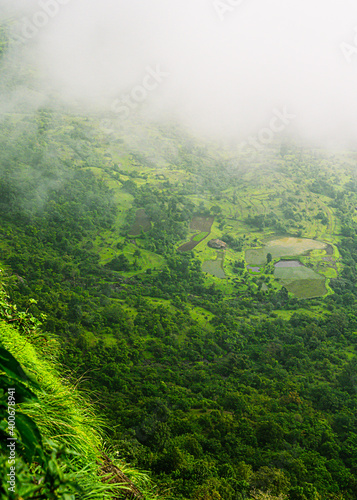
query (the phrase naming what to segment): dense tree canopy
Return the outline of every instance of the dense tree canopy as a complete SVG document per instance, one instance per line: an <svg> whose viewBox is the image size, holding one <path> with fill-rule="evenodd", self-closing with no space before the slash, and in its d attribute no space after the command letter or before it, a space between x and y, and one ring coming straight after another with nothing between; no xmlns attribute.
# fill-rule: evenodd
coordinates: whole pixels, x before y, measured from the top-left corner
<svg viewBox="0 0 357 500"><path fill-rule="evenodd" d="M281 157L267 153L267 177L273 171L286 182L294 176L295 189L284 189L273 211L269 208L275 197L267 188L264 213L254 214L254 195L250 197L251 214L243 220L245 234L235 234L231 225L250 185L255 186L248 168L235 171L225 157L213 157L208 150L189 141L181 131L170 131L179 147L160 151L166 162L164 174L149 174L155 165L149 156L104 138L94 125L77 117L55 117L52 112L43 108L32 121L24 118L19 125L9 119L1 123L0 174L1 260L5 267L8 290L19 308L27 309L30 298L37 299L31 310L36 317L44 313L44 328L61 339L63 364L77 377L84 377L83 386L94 392L98 407L109 423L111 442L129 462L151 471L162 488L172 489L175 500L270 498L298 500L356 499L357 435L357 366L355 354L357 339L357 225L355 221L356 189L352 169L344 185L334 183L319 157L292 147ZM274 283L270 270L259 277L247 271L243 250L259 245L259 231L297 236L309 222L320 231L331 230L331 212L339 225L335 232L341 257L337 276L329 281L331 293L326 297L299 301L283 286ZM221 281L202 272L199 251L177 252L178 244L189 239L189 226L193 216L216 216L220 236L234 253L229 278ZM144 210L152 226L134 238L129 234L138 209ZM299 210L303 195L306 207L317 203L314 216ZM268 253L266 258L268 266L273 256ZM325 202L326 214L319 203Z"/></svg>

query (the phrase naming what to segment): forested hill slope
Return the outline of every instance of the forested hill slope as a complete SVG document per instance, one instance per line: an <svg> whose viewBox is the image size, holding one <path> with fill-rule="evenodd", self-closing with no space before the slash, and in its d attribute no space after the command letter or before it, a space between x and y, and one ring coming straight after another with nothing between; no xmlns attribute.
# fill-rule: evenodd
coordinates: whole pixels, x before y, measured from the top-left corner
<svg viewBox="0 0 357 500"><path fill-rule="evenodd" d="M332 154L291 145L271 146L260 152L214 146L197 140L173 126L104 123L96 119L55 111L47 107L33 114L8 114L0 126L0 259L7 272L7 290L22 311L35 299L30 311L43 321L45 330L58 336L63 353L61 360L93 393L110 428L110 442L130 464L151 471L167 498L198 500L264 498L264 491L277 498L296 500L354 499L357 493L356 364L356 198L355 153ZM207 245L211 238L222 242L221 251ZM192 250L181 251L187 242Z"/></svg>
<svg viewBox="0 0 357 500"><path fill-rule="evenodd" d="M40 321L28 312L20 312L15 305L10 304L1 284L0 293L0 432L1 436L0 473L0 500L55 499L69 500L112 499L142 499L157 500L162 497L156 494L148 476L130 467L118 458L114 448L105 442L105 420L89 401L89 395L82 393L69 380L71 375L59 364L60 345L56 339L42 331Z"/></svg>

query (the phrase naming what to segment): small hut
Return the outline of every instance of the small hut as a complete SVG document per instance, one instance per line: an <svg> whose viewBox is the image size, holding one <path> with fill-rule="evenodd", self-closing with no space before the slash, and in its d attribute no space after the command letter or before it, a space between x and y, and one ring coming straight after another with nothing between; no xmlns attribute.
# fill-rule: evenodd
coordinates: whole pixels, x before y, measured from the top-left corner
<svg viewBox="0 0 357 500"><path fill-rule="evenodd" d="M221 249L219 250L225 249L227 248L227 244L223 241L218 239L213 239L208 242L208 246L215 249Z"/></svg>

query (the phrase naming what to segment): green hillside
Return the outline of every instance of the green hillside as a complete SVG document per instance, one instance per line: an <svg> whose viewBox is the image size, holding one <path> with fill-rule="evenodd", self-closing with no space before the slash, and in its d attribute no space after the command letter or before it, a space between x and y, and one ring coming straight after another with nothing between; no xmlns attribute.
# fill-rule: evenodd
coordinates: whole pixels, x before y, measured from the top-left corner
<svg viewBox="0 0 357 500"><path fill-rule="evenodd" d="M288 137L309 136L328 139L338 127L335 139L354 142L353 65L348 65L357 51L352 28L344 17L345 6L313 6L268 6L269 13L254 2L208 2L207 13L191 1L190 10L163 2L141 5L128 2L89 3L60 0L21 2L13 0L2 6L0 37L0 500L357 500L357 157L355 148L325 149ZM216 140L198 135L181 123L219 131ZM284 104L295 96L298 110Z"/></svg>
<svg viewBox="0 0 357 500"><path fill-rule="evenodd" d="M87 499L139 498L158 499L148 476L132 468L119 459L117 451L106 443L107 421L89 401L89 395L79 391L70 373L64 371L58 360L60 349L57 340L43 333L38 320L28 313L18 312L16 307L9 304L8 299L1 288L0 295L0 373L1 380L0 419L1 446L0 469L0 499L55 499L72 500L76 498ZM9 477L10 467L14 476ZM13 448L8 448L9 442Z"/></svg>
<svg viewBox="0 0 357 500"><path fill-rule="evenodd" d="M23 311L34 298L30 311L41 320L49 337L56 335L58 350L36 340L36 349L45 348L50 362L56 350L65 385L47 368L45 391L59 389L60 418L79 419L77 429L92 450L75 471L97 461L94 450L103 450L98 414L106 429L105 448L118 451L120 460L140 470L150 471L161 497L181 500L277 498L295 500L337 499L352 500L356 494L356 333L357 194L354 153L336 155L287 145L283 150L273 145L261 154L221 149L194 139L177 127L141 126L140 141L114 127L109 136L96 120L41 109L35 117L9 115L1 125L0 230L0 256L4 269L4 282L11 299ZM4 345L26 369L41 373L42 354L35 355L30 338L24 351L16 347L16 336L5 334ZM81 388L96 407L74 403L67 396L65 369ZM39 432L53 440L48 411L44 406L37 425ZM85 439L89 428L81 425L87 408L93 417L85 418L85 424L95 427L97 438ZM282 260L299 260L300 268L273 267ZM221 251L206 245L212 239L222 240L227 246ZM81 447L79 434L69 446ZM193 248L181 250L189 241Z"/></svg>
<svg viewBox="0 0 357 500"><path fill-rule="evenodd" d="M357 184L355 151L332 152L290 143L272 143L259 150L201 140L173 123L147 123L138 113L124 123L108 112L105 116L70 110L55 97L44 98L38 76L25 66L10 71L11 57L0 80L0 91L5 95L22 85L23 103L3 110L0 122L0 260L2 269L0 299L1 452L0 459L1 498L82 500L109 498L165 500L354 500L357 496L357 360ZM12 470L6 441L13 431L8 421L16 394L16 470ZM3 58L7 53L6 30L1 32ZM41 106L27 106L34 95L41 96ZM9 482L16 471L15 492L9 491Z"/></svg>

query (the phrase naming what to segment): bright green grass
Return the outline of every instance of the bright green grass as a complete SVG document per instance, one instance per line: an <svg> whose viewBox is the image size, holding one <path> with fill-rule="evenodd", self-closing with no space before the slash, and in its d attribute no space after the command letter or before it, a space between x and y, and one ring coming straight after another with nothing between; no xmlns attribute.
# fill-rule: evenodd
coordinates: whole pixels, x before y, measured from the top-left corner
<svg viewBox="0 0 357 500"><path fill-rule="evenodd" d="M212 327L209 323L210 320L213 319L214 315L210 312L200 307L193 307L193 305L190 309L190 314L192 318L200 324L200 326L208 330L213 331L214 331L214 327Z"/></svg>
<svg viewBox="0 0 357 500"><path fill-rule="evenodd" d="M200 241L207 237L210 233L208 232L202 232L198 234L192 238L194 242L195 241Z"/></svg>
<svg viewBox="0 0 357 500"><path fill-rule="evenodd" d="M32 417L37 424L43 436L49 437L53 440L67 445L80 452L84 461L95 461L98 457L99 449L103 446L101 431L104 421L97 417L93 409L75 389L61 378L55 367L56 360L50 358L58 349L57 341L51 340L46 348L47 356L39 355L34 347L18 331L4 323L0 321L0 341L4 346L21 364L29 378L35 380L42 389L37 395L40 401L29 403L25 408L27 414Z"/></svg>
<svg viewBox="0 0 357 500"><path fill-rule="evenodd" d="M161 306L168 310L172 313L176 313L177 312L177 308L172 305L170 300L166 299L149 297L145 297L145 300L153 306L157 307Z"/></svg>
<svg viewBox="0 0 357 500"><path fill-rule="evenodd" d="M38 400L34 399L18 406L17 410L29 415L36 424L42 436L59 445L63 445L77 454L71 465L71 472L75 473L77 483L84 488L82 500L101 500L113 498L113 485L104 485L98 474L98 463L101 459L102 453L111 454L113 450L108 450L104 440L105 421L88 401L85 394L81 394L73 384L69 382L70 374L60 374L55 356L58 350L58 344L56 340L50 339L40 348L36 348L12 326L0 320L0 343L17 359L28 378L24 380L37 396ZM114 461L120 470L129 477L142 492L147 500L158 500L162 497L157 494L148 476L120 461Z"/></svg>
<svg viewBox="0 0 357 500"><path fill-rule="evenodd" d="M329 267L329 268L324 269L320 271L325 277L330 279L334 279L338 277L338 273L337 273L336 269L332 268Z"/></svg>
<svg viewBox="0 0 357 500"><path fill-rule="evenodd" d="M124 242L124 238L121 237L116 239L112 234L103 240L95 240L94 247L100 258L100 264L104 265L112 260L116 256L122 252L128 259L130 264L134 263L135 258L142 269L132 270L128 272L122 272L123 276L130 277L144 272L148 269L160 269L164 266L165 262L164 258L162 256L141 248L140 249L139 244L127 243L121 251L116 248L117 243ZM134 257L135 250L139 250L141 254L139 257Z"/></svg>
<svg viewBox="0 0 357 500"><path fill-rule="evenodd" d="M327 311L325 311L319 307L315 307L311 310L300 308L293 311L289 310L276 310L274 311L278 316L279 317L287 321L291 319L291 317L295 314L303 314L304 316L311 317L311 319L324 319L327 315L331 314Z"/></svg>
<svg viewBox="0 0 357 500"><path fill-rule="evenodd" d="M237 293L237 291L235 287L234 286L234 282L232 278L222 279L207 273L206 277L205 282L207 286L209 286L214 285L216 289L221 290L224 296L228 298Z"/></svg>

